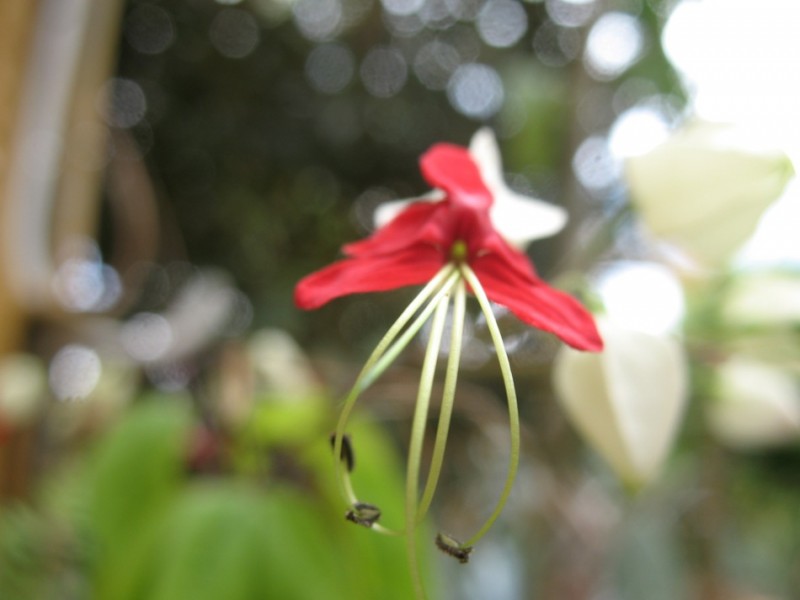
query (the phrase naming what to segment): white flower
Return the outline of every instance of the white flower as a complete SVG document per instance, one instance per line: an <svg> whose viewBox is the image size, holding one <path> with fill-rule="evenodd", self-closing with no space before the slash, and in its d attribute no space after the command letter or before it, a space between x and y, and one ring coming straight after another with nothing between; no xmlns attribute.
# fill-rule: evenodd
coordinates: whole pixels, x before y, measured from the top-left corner
<svg viewBox="0 0 800 600"><path fill-rule="evenodd" d="M773 271L741 275L733 282L722 307L722 314L726 322L736 326L757 327L785 327L800 324L800 276L794 273Z"/></svg>
<svg viewBox="0 0 800 600"><path fill-rule="evenodd" d="M248 354L254 370L256 388L260 397L266 394L287 400L302 400L311 396L318 392L318 387L311 363L295 340L287 333L281 330L268 328L254 332L247 345Z"/></svg>
<svg viewBox="0 0 800 600"><path fill-rule="evenodd" d="M713 266L723 263L751 236L763 212L778 197L793 174L791 162L784 153L772 148L764 148L741 131L726 125L696 122L681 129L665 142L646 154L628 159L625 170L632 202L653 234L676 244L702 264Z"/></svg>
<svg viewBox="0 0 800 600"><path fill-rule="evenodd" d="M800 325L800 272L769 270L758 272L740 273L726 283L721 295L712 297L710 302L719 307L717 323L723 336L726 350L729 354L745 356L749 359L779 371L788 370L800 375L800 346L797 342L797 330Z"/></svg>
<svg viewBox="0 0 800 600"><path fill-rule="evenodd" d="M670 449L687 400L687 380L686 365L682 347L675 339L622 328L608 321L599 322L606 349L598 354L577 352L567 347L561 349L554 366L554 382L556 391L568 417L591 445L596 449L627 484L636 487L648 482L657 474Z"/></svg>
<svg viewBox="0 0 800 600"><path fill-rule="evenodd" d="M4 421L15 426L21 426L31 423L44 409L47 391L47 379L45 369L41 361L36 356L25 354L7 354L0 361L0 422Z"/></svg>
<svg viewBox="0 0 800 600"><path fill-rule="evenodd" d="M749 449L771 446L793 441L800 442L800 395L795 378L787 371L748 357L735 356L728 359L717 371L717 396L709 407L707 416L711 430L721 441L733 447Z"/></svg>
<svg viewBox="0 0 800 600"><path fill-rule="evenodd" d="M471 141L469 151L479 170L484 183L494 198L490 214L494 226L508 242L520 248L524 247L531 241L551 236L557 233L565 226L567 219L566 211L561 207L519 194L508 188L504 179L500 154L494 134L490 128L484 127L476 132ZM377 208L374 219L377 228L385 225L410 203L418 201L437 201L444 197L442 190L434 190L421 197L388 202Z"/></svg>

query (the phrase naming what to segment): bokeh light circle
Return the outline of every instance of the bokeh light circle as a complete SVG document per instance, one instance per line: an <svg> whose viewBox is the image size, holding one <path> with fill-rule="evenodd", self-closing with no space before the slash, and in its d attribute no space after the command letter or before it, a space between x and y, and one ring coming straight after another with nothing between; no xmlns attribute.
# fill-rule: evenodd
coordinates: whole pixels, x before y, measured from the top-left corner
<svg viewBox="0 0 800 600"><path fill-rule="evenodd" d="M160 54L171 46L175 38L175 31L172 19L167 11L161 7L151 4L138 4L132 9L125 18L123 26L123 33L126 41L137 51L143 54L152 55Z"/></svg>
<svg viewBox="0 0 800 600"><path fill-rule="evenodd" d="M606 267L597 275L596 286L607 314L614 321L629 328L653 334L663 334L674 330L681 324L685 311L685 301L682 287L676 276L668 269L659 263L631 261L619 261Z"/></svg>
<svg viewBox="0 0 800 600"><path fill-rule="evenodd" d="M515 44L525 35L528 25L527 15L523 7L517 0L491 0L483 6L478 16L476 26L481 37L487 45L499 48L506 48Z"/></svg>
<svg viewBox="0 0 800 600"><path fill-rule="evenodd" d="M371 49L363 61L360 68L360 76L365 87L371 95L381 98L388 98L398 93L405 85L408 75L408 68L405 60L399 51L389 47L378 46Z"/></svg>
<svg viewBox="0 0 800 600"><path fill-rule="evenodd" d="M303 36L312 41L327 41L333 38L341 28L343 19L343 9L340 0L297 0L292 6L293 15L296 26Z"/></svg>
<svg viewBox="0 0 800 600"><path fill-rule="evenodd" d="M102 373L102 365L98 354L91 348L77 344L70 344L61 348L51 360L49 368L49 378L51 389L58 400L76 400L86 398L96 388Z"/></svg>
<svg viewBox="0 0 800 600"><path fill-rule="evenodd" d="M260 36L258 24L255 19L249 12L239 9L224 9L217 14L210 26L209 37L213 46L224 56L228 58L241 59L251 54L257 46L260 40Z"/></svg>
<svg viewBox="0 0 800 600"><path fill-rule="evenodd" d="M459 52L450 44L436 39L420 47L415 57L413 66L415 76L430 90L441 90L445 89L452 74L461 63Z"/></svg>
<svg viewBox="0 0 800 600"><path fill-rule="evenodd" d="M355 72L355 60L352 52L346 46L336 43L329 43L316 46L311 52L306 60L305 69L306 76L311 85L318 91L328 94L335 94L341 92L351 81Z"/></svg>
<svg viewBox="0 0 800 600"><path fill-rule="evenodd" d="M101 90L101 106L105 106L103 114L107 123L113 127L124 128L134 127L144 119L147 109L147 101L141 86L133 80L125 78L111 78Z"/></svg>
<svg viewBox="0 0 800 600"><path fill-rule="evenodd" d="M611 152L605 138L601 136L591 136L582 142L576 151L573 160L573 169L577 178L586 189L596 191L603 190L614 184L618 179L620 172L620 166Z"/></svg>
<svg viewBox="0 0 800 600"><path fill-rule="evenodd" d="M447 92L451 105L459 112L469 117L477 119L486 119L496 114L502 106L505 94L502 81L496 70L488 65L476 63L470 63L459 66L448 83Z"/></svg>
<svg viewBox="0 0 800 600"><path fill-rule="evenodd" d="M620 75L639 59L644 49L645 42L643 29L637 18L633 15L617 12L609 12L599 18L592 27L586 40L585 59L586 65L590 73L595 77L602 80L612 79Z"/></svg>

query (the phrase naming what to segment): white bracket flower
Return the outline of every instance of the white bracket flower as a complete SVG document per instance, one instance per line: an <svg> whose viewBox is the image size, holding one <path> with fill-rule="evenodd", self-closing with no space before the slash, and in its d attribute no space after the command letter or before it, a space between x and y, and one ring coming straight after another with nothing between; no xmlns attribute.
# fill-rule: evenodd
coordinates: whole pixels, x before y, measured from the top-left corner
<svg viewBox="0 0 800 600"><path fill-rule="evenodd" d="M752 235L762 214L781 194L794 173L792 165L786 154L775 148L767 147L744 131L731 126L704 122L693 122L679 130L666 141L646 154L628 159L625 170L632 202L650 231L659 238L674 243L702 265L717 266L725 263L740 246Z"/></svg>
<svg viewBox="0 0 800 600"><path fill-rule="evenodd" d="M732 447L746 449L756 449L800 441L800 394L797 389L796 378L789 372L764 362L744 356L733 356L728 359L716 370L716 397L709 407L708 417L711 430L722 442Z"/></svg>
<svg viewBox="0 0 800 600"><path fill-rule="evenodd" d="M567 223L567 213L563 208L516 192L509 188L505 182L500 154L496 139L491 129L484 126L473 135L469 148L470 154L478 167L484 183L493 196L494 202L489 212L493 225L509 243L519 248L523 248L532 241L557 234ZM375 213L374 220L376 227L381 227L390 221L404 208L410 203L420 201L437 201L444 198L444 192L438 189L419 197L388 202L378 207Z"/></svg>
<svg viewBox="0 0 800 600"><path fill-rule="evenodd" d="M565 346L561 349L554 366L554 385L567 416L590 444L599 452L627 485L637 488L653 479L658 472L672 445L687 399L687 379L686 364L682 346L672 338L621 328L609 321L599 321L600 330L605 343L605 352L594 354L577 352Z"/></svg>

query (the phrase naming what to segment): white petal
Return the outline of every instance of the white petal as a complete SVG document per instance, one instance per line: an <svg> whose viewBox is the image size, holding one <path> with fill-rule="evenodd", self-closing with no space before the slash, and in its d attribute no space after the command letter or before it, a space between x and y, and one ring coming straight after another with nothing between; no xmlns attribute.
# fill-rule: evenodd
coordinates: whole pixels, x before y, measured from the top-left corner
<svg viewBox="0 0 800 600"><path fill-rule="evenodd" d="M599 322L606 349L601 354L588 354L564 347L557 358L554 374L555 387L568 416L585 437L625 481L634 485L646 483L656 475L671 447L687 398L687 381L685 361L681 346L673 339L620 328L608 322Z"/></svg>
<svg viewBox="0 0 800 600"><path fill-rule="evenodd" d="M471 141L469 151L478 168L485 185L494 198L494 202L490 211L490 217L495 228L508 242L523 249L531 241L551 236L562 230L567 221L567 213L563 208L540 200L519 194L508 188L505 182L499 150L494 134L490 128L484 127L476 132ZM385 203L377 208L374 215L375 226L379 228L388 223L410 204L417 201L436 201L444 198L444 191L434 190L418 198L398 200Z"/></svg>
<svg viewBox="0 0 800 600"><path fill-rule="evenodd" d="M563 208L514 193L506 188L501 192L496 190L494 194L495 202L490 210L490 216L495 227L508 242L515 246L523 248L532 241L552 236L562 230L567 221L567 213Z"/></svg>
<svg viewBox="0 0 800 600"><path fill-rule="evenodd" d="M413 203L423 201L431 202L443 199L445 195L443 191L436 189L420 197L391 201L384 203L377 207L373 216L373 221L376 228L380 228L387 224L408 206Z"/></svg>
<svg viewBox="0 0 800 600"><path fill-rule="evenodd" d="M499 187L505 187L503 175L502 162L501 157L496 139L491 129L487 127L483 127L476 132L473 136L470 143L469 150L471 156L479 168L483 181L491 191Z"/></svg>
<svg viewBox="0 0 800 600"><path fill-rule="evenodd" d="M725 262L752 234L763 212L780 194L793 173L790 161L785 154L775 149L766 149L732 127L707 123L695 123L679 131L664 143L646 154L627 160L625 173L631 191L631 199L647 226L655 235L677 244L702 263L713 266Z"/></svg>
<svg viewBox="0 0 800 600"><path fill-rule="evenodd" d="M624 479L634 479L638 477L621 434L612 402L609 395L603 361L598 355L579 352L564 346L556 359L554 370L554 384L560 401L568 417L586 439L609 463Z"/></svg>
<svg viewBox="0 0 800 600"><path fill-rule="evenodd" d="M631 459L645 479L652 477L660 466L669 450L679 423L687 397L687 383L685 363L681 346L673 339L634 331L614 330L607 333L602 334L613 350L604 355L611 397L615 400L620 427L631 455Z"/></svg>
<svg viewBox="0 0 800 600"><path fill-rule="evenodd" d="M470 154L477 165L484 182L494 199L490 215L494 226L509 243L521 248L534 240L551 236L559 232L565 226L567 219L567 212L561 207L519 194L509 189L505 182L499 150L495 137L491 129L484 127L475 133L470 144Z"/></svg>

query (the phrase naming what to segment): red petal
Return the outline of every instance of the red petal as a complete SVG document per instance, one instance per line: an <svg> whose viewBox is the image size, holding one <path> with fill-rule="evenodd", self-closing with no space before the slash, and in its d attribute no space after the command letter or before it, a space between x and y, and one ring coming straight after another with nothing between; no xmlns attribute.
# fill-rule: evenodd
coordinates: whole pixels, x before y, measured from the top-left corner
<svg viewBox="0 0 800 600"><path fill-rule="evenodd" d="M446 208L442 202L422 202L413 203L407 207L392 220L381 228L377 230L368 238L345 245L342 249L346 255L353 257L379 253L390 253L409 247L422 239L430 244L441 244L443 233L439 224L440 219L434 217Z"/></svg>
<svg viewBox="0 0 800 600"><path fill-rule="evenodd" d="M492 198L481 177L477 167L466 148L449 144L436 144L420 158L420 165L423 176L433 187L442 189L446 191L450 202L461 207L477 210L488 210L492 203Z"/></svg>
<svg viewBox="0 0 800 600"><path fill-rule="evenodd" d="M429 245L418 245L389 255L371 256L357 256L339 261L305 277L295 287L295 304L302 309L315 309L335 298L350 294L390 290L410 285L416 285L428 282L443 265L441 254Z"/></svg>
<svg viewBox="0 0 800 600"><path fill-rule="evenodd" d="M470 264L484 289L489 299L506 307L522 321L539 329L551 332L571 346L579 350L600 351L603 347L603 342L597 330L593 317L578 301L565 293L550 287L535 275L529 262L526 275L520 272L520 264L511 265L498 254L490 254L479 258Z"/></svg>

